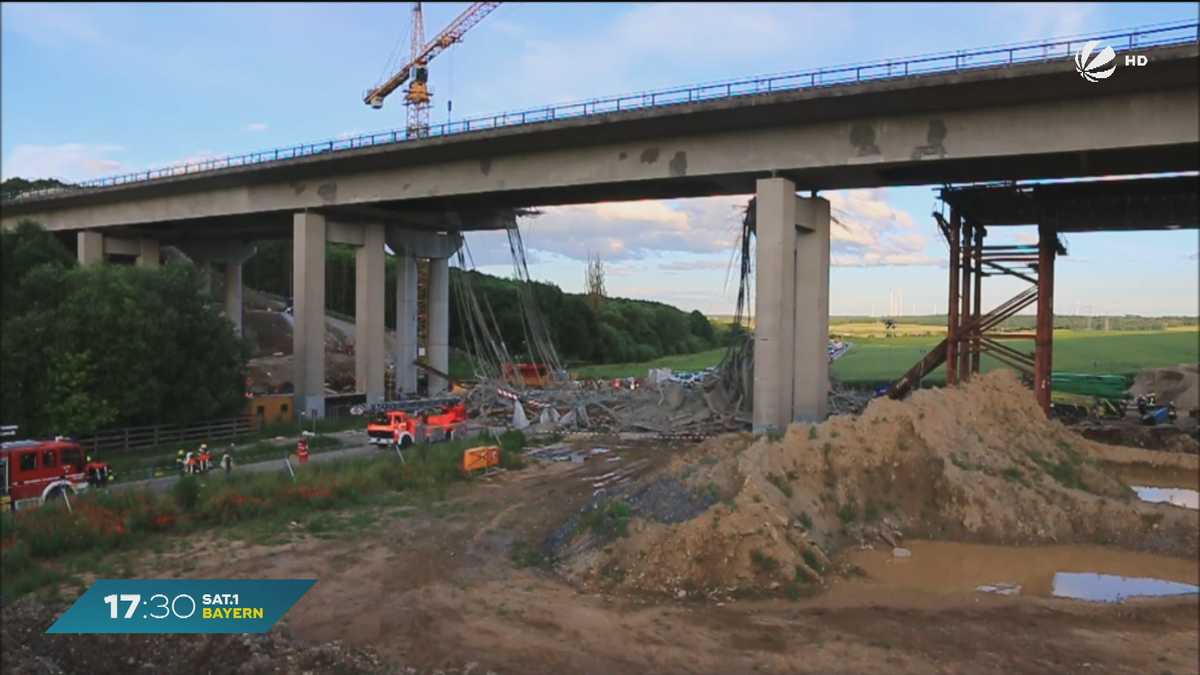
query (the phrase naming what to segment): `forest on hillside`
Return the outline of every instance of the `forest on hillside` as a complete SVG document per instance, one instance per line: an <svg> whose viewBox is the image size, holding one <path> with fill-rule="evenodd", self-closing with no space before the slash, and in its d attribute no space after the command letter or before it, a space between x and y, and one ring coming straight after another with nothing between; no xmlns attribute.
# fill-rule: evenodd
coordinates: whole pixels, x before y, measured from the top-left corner
<svg viewBox="0 0 1200 675"><path fill-rule="evenodd" d="M533 282L533 294L561 360L569 364L641 362L672 355L695 353L727 344L729 328L715 324L698 311L687 312L663 303L617 298L599 298L596 308L588 295L566 293L553 283ZM517 281L451 267L451 284L460 284L466 274L481 306L490 307L501 339L512 355L519 360L536 359L525 341ZM243 283L248 287L283 296L291 295L291 252L287 242L267 242L259 245L258 252L243 268ZM351 319L355 312L355 249L349 246L329 244L326 252L326 306L329 311ZM388 329L395 329L396 266L394 257L386 256L385 323ZM456 292L451 292L451 347L466 350L460 303Z"/></svg>

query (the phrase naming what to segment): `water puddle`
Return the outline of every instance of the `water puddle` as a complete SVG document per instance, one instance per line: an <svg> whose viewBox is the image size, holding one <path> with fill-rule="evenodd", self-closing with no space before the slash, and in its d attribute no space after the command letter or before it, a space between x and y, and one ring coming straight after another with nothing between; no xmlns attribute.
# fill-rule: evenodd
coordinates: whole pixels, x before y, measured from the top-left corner
<svg viewBox="0 0 1200 675"><path fill-rule="evenodd" d="M1151 503L1164 503L1200 511L1200 474L1194 471L1178 470L1148 467L1126 466L1111 467L1135 492L1140 500Z"/></svg>
<svg viewBox="0 0 1200 675"><path fill-rule="evenodd" d="M1191 489L1136 486L1131 486L1141 501L1153 503L1166 503L1195 510L1200 510L1200 492Z"/></svg>
<svg viewBox="0 0 1200 675"><path fill-rule="evenodd" d="M867 578L846 580L835 584L833 592L852 595L875 593L881 588L942 594L978 592L1006 595L1072 599L1100 602L1121 602L1129 598L1200 594L1200 563L1196 560L1117 550L1094 546L1064 545L1037 547L1013 547L918 541L904 544L913 554L908 558L894 558L890 548L851 552L849 562L867 571Z"/></svg>

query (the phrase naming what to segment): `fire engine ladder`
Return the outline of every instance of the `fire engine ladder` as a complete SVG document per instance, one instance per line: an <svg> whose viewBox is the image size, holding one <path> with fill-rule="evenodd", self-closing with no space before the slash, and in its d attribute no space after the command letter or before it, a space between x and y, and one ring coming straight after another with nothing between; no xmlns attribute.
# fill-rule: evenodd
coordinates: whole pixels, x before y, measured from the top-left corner
<svg viewBox="0 0 1200 675"><path fill-rule="evenodd" d="M396 411L411 413L433 408L441 408L456 405L462 402L459 397L441 397L437 398L416 399L400 401L382 402L370 405L362 404L354 406L350 412L354 415L365 415Z"/></svg>

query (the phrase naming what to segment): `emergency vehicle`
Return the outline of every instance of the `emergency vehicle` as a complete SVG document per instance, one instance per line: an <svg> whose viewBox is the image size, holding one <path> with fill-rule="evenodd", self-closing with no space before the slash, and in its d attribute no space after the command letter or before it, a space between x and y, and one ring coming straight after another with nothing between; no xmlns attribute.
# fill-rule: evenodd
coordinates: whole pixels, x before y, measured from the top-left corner
<svg viewBox="0 0 1200 675"><path fill-rule="evenodd" d="M0 443L0 510L5 511L73 495L90 487L104 487L116 477L107 463L91 461L80 445L59 437L51 440L25 440Z"/></svg>
<svg viewBox="0 0 1200 675"><path fill-rule="evenodd" d="M408 447L417 442L451 440L466 426L467 417L465 404L457 397L441 398L388 402L371 405L356 406L351 412L369 417L367 428L369 443L375 445L389 445L394 443L398 432L401 447Z"/></svg>

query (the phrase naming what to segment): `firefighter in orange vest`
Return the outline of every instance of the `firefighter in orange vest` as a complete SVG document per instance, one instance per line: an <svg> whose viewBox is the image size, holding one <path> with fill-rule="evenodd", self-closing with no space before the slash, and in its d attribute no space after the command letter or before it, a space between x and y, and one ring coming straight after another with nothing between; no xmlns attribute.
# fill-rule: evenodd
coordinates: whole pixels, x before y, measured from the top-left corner
<svg viewBox="0 0 1200 675"><path fill-rule="evenodd" d="M299 463L306 464L308 460L308 447L307 443L304 439L300 439L297 444L297 456Z"/></svg>

